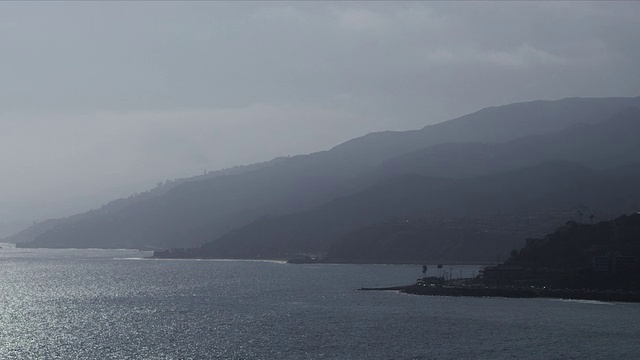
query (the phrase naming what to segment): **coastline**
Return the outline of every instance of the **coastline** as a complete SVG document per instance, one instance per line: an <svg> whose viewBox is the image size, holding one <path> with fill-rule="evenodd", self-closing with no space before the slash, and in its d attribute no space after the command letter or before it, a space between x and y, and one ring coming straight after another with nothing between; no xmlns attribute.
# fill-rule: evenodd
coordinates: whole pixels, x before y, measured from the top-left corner
<svg viewBox="0 0 640 360"><path fill-rule="evenodd" d="M606 291L582 289L581 290L567 289L522 288L501 288L479 287L447 286L425 286L417 284L409 285L379 288L361 288L358 290L367 291L398 291L403 293L415 295L438 296L471 297L495 297L518 298L547 298L581 300L591 300L609 302L619 302L640 303L640 292L634 291Z"/></svg>
<svg viewBox="0 0 640 360"><path fill-rule="evenodd" d="M188 252L183 249L173 249L169 250L155 250L153 255L149 256L148 259L163 259L186 260L194 260L198 259L203 260L270 260L292 264L300 265L311 264L351 264L356 265L360 264L365 265L421 265L425 263L424 261L404 261L400 260L396 261L372 260L350 259L322 259L303 257L293 257L284 255L280 257L259 257L255 258L239 257L235 258L229 257L220 257L200 256ZM487 261L487 259L475 261L462 261L440 260L427 261L426 264L444 264L456 266L466 265L489 266L494 266L498 263L494 261Z"/></svg>

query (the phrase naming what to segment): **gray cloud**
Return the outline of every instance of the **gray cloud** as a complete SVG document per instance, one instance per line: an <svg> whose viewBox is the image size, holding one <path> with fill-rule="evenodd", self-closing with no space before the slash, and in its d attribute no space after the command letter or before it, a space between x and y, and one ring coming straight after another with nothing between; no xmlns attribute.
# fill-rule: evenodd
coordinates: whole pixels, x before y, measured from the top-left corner
<svg viewBox="0 0 640 360"><path fill-rule="evenodd" d="M571 96L635 96L640 94L640 3L634 2L476 2L132 2L108 2L20 3L0 3L0 139L3 184L0 188L0 217L33 218L82 210L113 196L150 186L159 180L286 155L318 151L369 131L412 129L474 111L482 107L536 99L553 99ZM71 195L93 200L74 202ZM113 190L116 185L137 184Z"/></svg>

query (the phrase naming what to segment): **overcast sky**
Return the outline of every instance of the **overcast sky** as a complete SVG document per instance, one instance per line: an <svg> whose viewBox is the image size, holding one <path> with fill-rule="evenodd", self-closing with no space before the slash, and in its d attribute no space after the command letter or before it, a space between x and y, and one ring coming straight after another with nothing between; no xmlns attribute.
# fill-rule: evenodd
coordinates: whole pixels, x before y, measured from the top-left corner
<svg viewBox="0 0 640 360"><path fill-rule="evenodd" d="M113 197L154 186L157 181L200 174L204 171L268 160L277 156L315 152L371 131L416 129L486 107L520 101L569 97L639 96L640 88L640 2L572 2L513 2L281 2L0 2L0 224L17 220L33 220L85 210Z"/></svg>

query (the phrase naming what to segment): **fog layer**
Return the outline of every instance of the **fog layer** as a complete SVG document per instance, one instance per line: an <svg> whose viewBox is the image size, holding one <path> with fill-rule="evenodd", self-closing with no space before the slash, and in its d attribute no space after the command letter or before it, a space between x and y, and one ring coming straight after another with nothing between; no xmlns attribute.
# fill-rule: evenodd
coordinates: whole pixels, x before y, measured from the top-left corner
<svg viewBox="0 0 640 360"><path fill-rule="evenodd" d="M372 131L415 129L486 107L520 101L569 97L638 96L640 92L640 2L601 3L559 2L547 3L385 3L381 2L255 3L181 2L52 3L0 3L0 161L0 223L39 220L86 210L110 199L152 187L157 181L198 174L204 171L326 149L346 140Z"/></svg>

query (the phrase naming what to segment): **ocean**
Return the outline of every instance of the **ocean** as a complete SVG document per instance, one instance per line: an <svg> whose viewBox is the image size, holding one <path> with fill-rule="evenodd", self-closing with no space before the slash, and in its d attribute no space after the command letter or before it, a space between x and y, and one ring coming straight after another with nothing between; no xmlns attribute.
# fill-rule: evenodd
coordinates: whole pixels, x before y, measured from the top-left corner
<svg viewBox="0 0 640 360"><path fill-rule="evenodd" d="M295 265L270 261L156 260L141 259L151 253L128 250L62 250L9 248L5 245L0 251L0 359L636 359L640 357L640 304L610 303L548 299L463 298L406 295L392 291L357 291L361 287L379 287L409 284L422 275L422 266L323 264ZM444 266L454 276L468 276L478 271L479 266ZM435 266L429 266L429 275L437 274Z"/></svg>

